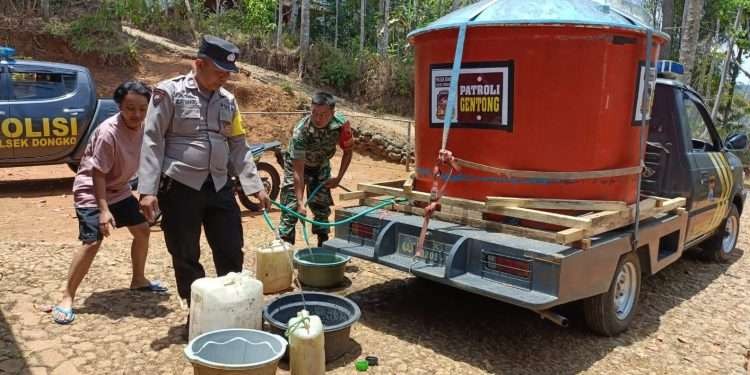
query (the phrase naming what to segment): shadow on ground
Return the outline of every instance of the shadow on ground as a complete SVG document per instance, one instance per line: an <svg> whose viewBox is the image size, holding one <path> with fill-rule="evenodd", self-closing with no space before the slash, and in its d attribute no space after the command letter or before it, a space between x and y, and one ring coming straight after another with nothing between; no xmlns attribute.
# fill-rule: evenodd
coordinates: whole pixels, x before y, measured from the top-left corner
<svg viewBox="0 0 750 375"><path fill-rule="evenodd" d="M7 197L47 197L52 195L67 194L71 193L73 185L73 177L65 177L63 178L35 179L31 180L22 180L0 181L0 195Z"/></svg>
<svg viewBox="0 0 750 375"><path fill-rule="evenodd" d="M0 373L5 374L20 374L25 372L27 367L27 363L20 348L12 330L1 309L0 311ZM0 279L3 277L0 274Z"/></svg>
<svg viewBox="0 0 750 375"><path fill-rule="evenodd" d="M358 303L362 311L360 324L389 335L393 335L457 361L463 362L491 373L527 373L532 374L555 373L573 374L587 369L618 347L631 345L644 339L659 329L661 317L668 311L701 292L743 255L744 251L738 249L737 254L729 263L721 264L703 262L692 256L687 256L656 275L644 279L638 312L629 331L612 338L596 336L586 329L579 303L563 306L557 310L569 317L572 327L565 329L543 320L536 314L530 311L429 281L412 278L393 280L350 294L349 297Z"/></svg>
<svg viewBox="0 0 750 375"><path fill-rule="evenodd" d="M101 292L94 292L85 300L81 308L76 309L77 315L86 314L106 315L109 319L116 320L128 317L133 317L150 319L164 317L174 310L160 304L169 300L169 295L149 292L138 291L134 291L125 288L123 289L114 289Z"/></svg>
<svg viewBox="0 0 750 375"><path fill-rule="evenodd" d="M157 351L161 351L175 345L183 346L188 344L188 327L184 324L178 324L180 325L171 326L168 330L165 336L155 340L151 342L150 346L153 350Z"/></svg>

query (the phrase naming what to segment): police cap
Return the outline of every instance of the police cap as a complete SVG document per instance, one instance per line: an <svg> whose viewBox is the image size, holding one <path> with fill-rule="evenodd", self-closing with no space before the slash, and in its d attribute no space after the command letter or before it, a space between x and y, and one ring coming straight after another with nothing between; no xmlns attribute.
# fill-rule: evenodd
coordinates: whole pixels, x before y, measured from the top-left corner
<svg viewBox="0 0 750 375"><path fill-rule="evenodd" d="M239 56L239 48L233 44L227 41L217 37L209 35L204 35L198 51L198 57L210 59L219 69L230 72L238 72L239 70L235 64L235 63Z"/></svg>

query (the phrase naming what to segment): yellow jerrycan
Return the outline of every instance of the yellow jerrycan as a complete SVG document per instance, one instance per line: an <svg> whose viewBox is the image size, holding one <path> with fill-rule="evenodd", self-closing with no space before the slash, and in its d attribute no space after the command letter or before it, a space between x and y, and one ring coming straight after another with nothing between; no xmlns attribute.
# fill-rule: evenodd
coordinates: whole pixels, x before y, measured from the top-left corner
<svg viewBox="0 0 750 375"><path fill-rule="evenodd" d="M293 252L292 245L286 242L279 240L274 240L270 245L262 246L257 249L256 258L256 278L263 283L263 292L267 294L280 292L291 288L293 275L293 265L292 260Z"/></svg>
<svg viewBox="0 0 750 375"><path fill-rule="evenodd" d="M319 317L315 315L309 315L308 310L302 310L298 312L296 317L292 317L288 322L289 332L288 336L289 340L289 351L290 369L291 375L325 375L325 366L324 327Z"/></svg>

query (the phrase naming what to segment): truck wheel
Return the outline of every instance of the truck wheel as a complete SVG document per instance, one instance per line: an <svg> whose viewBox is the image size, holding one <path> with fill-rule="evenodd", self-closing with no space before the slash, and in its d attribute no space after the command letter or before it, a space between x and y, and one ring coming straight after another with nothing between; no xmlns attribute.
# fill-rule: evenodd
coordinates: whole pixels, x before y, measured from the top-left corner
<svg viewBox="0 0 750 375"><path fill-rule="evenodd" d="M258 162L257 164L258 174L266 190L270 199L276 200L280 191L280 176L277 170L271 164L263 162ZM254 211L260 211L260 203L253 197L246 195L242 189L241 185L237 182L237 196L243 206L249 210Z"/></svg>
<svg viewBox="0 0 750 375"><path fill-rule="evenodd" d="M699 245L702 250L700 254L703 259L716 262L727 262L730 258L735 249L738 238L740 219L739 213L735 205L732 203L727 217L714 235L706 240L703 244Z"/></svg>
<svg viewBox="0 0 750 375"><path fill-rule="evenodd" d="M67 163L68 166L73 173L77 173L79 165L78 163Z"/></svg>
<svg viewBox="0 0 750 375"><path fill-rule="evenodd" d="M606 293L588 298L583 301L584 315L587 325L595 333L606 336L614 336L626 330L634 317L637 309L641 285L641 267L639 257L632 251L621 258L616 269L610 288Z"/></svg>

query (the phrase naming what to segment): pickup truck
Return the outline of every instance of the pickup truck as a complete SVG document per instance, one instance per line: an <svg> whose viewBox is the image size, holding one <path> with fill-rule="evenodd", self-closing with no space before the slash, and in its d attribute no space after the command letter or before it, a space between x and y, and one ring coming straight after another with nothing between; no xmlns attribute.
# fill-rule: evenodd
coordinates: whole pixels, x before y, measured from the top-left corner
<svg viewBox="0 0 750 375"><path fill-rule="evenodd" d="M729 260L735 250L745 198L742 164L733 152L747 148L747 135L737 134L721 140L699 94L683 83L660 76L656 80L653 107L644 159L645 167L640 194L681 202L684 206L641 220L637 230L632 216L627 222L592 236L589 243L562 243L543 242L520 231L501 233L468 223L455 223L437 219L430 220L422 258L417 256L414 249L423 221L417 209L397 211L380 209L361 216L346 226L337 227L334 238L324 243L324 248L374 262L443 284L529 309L560 325L567 325L567 319L550 309L570 302L582 301L585 321L592 331L609 337L628 329L637 309L642 277L655 274L680 258L687 249L697 247L705 258L720 262ZM335 220L340 221L362 213L374 203L361 201L367 189L360 184L360 204L337 210ZM384 183L378 193L412 199L430 194L396 189Z"/></svg>
<svg viewBox="0 0 750 375"><path fill-rule="evenodd" d="M94 81L88 69L81 66L60 63L13 59L14 49L0 46L0 167L11 167L56 164L67 164L75 172L90 135L101 122L118 111L117 105L110 99L97 99Z"/></svg>

